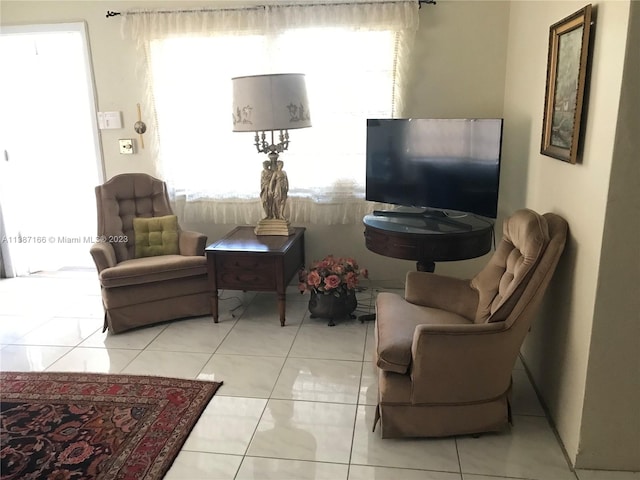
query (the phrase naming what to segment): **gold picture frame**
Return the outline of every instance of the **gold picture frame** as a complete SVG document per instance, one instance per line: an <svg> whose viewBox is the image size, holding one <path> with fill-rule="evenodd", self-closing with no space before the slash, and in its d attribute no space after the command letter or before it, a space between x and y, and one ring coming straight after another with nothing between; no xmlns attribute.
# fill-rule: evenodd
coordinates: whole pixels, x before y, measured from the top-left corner
<svg viewBox="0 0 640 480"><path fill-rule="evenodd" d="M580 10L556 23L550 27L544 114L541 148L540 153L573 164L577 163L581 139L580 135L589 50L592 12L592 5L590 4Z"/></svg>

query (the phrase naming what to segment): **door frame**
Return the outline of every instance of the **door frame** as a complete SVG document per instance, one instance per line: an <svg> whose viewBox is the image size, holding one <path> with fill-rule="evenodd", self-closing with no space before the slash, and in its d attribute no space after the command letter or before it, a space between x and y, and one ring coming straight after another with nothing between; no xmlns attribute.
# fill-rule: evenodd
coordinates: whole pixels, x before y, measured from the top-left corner
<svg viewBox="0 0 640 480"><path fill-rule="evenodd" d="M40 33L71 32L79 32L82 40L82 45L85 67L85 80L89 94L89 107L91 115L91 133L94 147L99 185L105 182L105 169L101 139L99 132L97 117L97 99L92 59L86 22L74 22L72 23L42 24L11 26L3 26L0 35L31 34Z"/></svg>

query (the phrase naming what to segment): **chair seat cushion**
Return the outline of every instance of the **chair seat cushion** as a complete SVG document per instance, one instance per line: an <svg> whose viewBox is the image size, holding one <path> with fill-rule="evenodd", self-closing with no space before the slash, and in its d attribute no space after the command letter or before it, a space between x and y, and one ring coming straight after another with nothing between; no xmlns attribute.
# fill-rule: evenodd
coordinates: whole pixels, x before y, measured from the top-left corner
<svg viewBox="0 0 640 480"><path fill-rule="evenodd" d="M411 361L411 350L415 328L421 324L471 324L472 322L461 315L434 308L417 305L407 302L404 298L397 294L386 292L382 292L377 295L376 306L376 362L378 367L386 371L404 374L408 371Z"/></svg>
<svg viewBox="0 0 640 480"><path fill-rule="evenodd" d="M147 283L206 274L206 258L201 256L163 255L159 256L132 259L121 262L115 266L103 270L100 274L100 280L104 288L117 287Z"/></svg>

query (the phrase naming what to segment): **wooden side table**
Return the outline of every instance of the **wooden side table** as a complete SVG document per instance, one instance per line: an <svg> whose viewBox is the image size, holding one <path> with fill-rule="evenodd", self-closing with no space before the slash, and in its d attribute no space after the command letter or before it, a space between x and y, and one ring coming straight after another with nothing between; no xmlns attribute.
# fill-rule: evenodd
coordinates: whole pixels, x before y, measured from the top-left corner
<svg viewBox="0 0 640 480"><path fill-rule="evenodd" d="M305 228L295 228L293 235L287 236L255 235L253 226L242 226L234 229L224 237L206 248L208 278L212 292L211 303L214 322L218 323L218 289L225 289L251 291L276 291L281 326L285 326L286 294L286 287L293 277L305 264L304 241Z"/></svg>

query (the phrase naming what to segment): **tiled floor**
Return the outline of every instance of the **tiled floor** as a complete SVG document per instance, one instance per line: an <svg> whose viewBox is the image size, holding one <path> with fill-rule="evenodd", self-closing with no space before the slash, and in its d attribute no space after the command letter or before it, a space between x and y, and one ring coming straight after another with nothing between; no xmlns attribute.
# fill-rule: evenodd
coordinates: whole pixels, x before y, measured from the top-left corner
<svg viewBox="0 0 640 480"><path fill-rule="evenodd" d="M280 328L275 298L272 294L221 292L221 322L215 325L210 317L178 321L113 336L102 333L102 309L95 271L64 271L0 281L0 370L83 371L160 375L221 381L225 382L205 411L168 474L166 479L212 479L443 480L496 480L503 479L566 480L640 480L639 473L571 471L521 363L514 370L514 427L507 433L442 439L382 440L377 432L371 432L377 390L372 359L373 324L354 320L337 322L336 327L328 327L326 321L308 318L307 299L292 288L287 300L287 326ZM360 313L366 313L377 290L375 286L360 294Z"/></svg>

